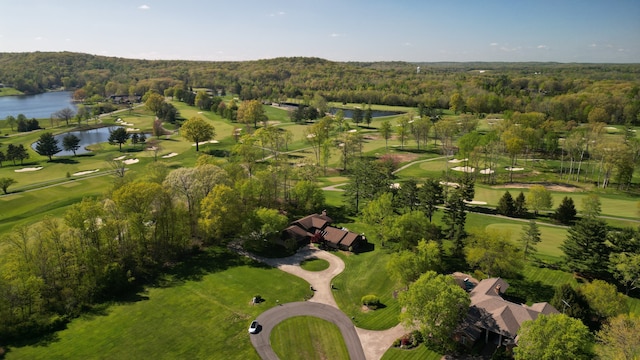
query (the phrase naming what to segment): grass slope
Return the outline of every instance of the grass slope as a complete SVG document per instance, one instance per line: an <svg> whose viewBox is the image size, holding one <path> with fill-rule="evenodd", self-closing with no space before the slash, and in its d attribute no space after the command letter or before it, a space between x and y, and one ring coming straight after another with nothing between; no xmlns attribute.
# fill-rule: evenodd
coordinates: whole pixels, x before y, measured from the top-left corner
<svg viewBox="0 0 640 360"><path fill-rule="evenodd" d="M276 305L276 299L282 303L302 300L309 291L307 283L296 277L274 269L255 264L219 249L212 249L176 271L162 286L151 288L137 296L136 300L107 307L104 311L86 315L71 322L66 330L56 333L54 339L46 343L10 349L5 359L51 359L55 358L84 359L259 359L250 341L247 329L250 321L260 313ZM259 294L267 301L255 306L250 305L252 297Z"/></svg>
<svg viewBox="0 0 640 360"><path fill-rule="evenodd" d="M276 326L272 332L270 341L274 351L282 359L298 360L330 359L334 360L349 359L348 351L341 333L337 326L332 323L322 319L306 316L288 318Z"/></svg>

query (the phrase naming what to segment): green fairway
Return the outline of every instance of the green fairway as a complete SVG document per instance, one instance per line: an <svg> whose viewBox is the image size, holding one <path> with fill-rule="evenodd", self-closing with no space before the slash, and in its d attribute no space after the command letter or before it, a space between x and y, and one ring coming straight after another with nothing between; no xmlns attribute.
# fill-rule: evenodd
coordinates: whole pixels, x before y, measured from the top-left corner
<svg viewBox="0 0 640 360"><path fill-rule="evenodd" d="M137 295L133 301L110 306L101 311L89 313L71 322L66 330L56 333L53 339L37 345L10 349L6 359L177 359L259 359L250 341L247 329L252 319L262 312L276 305L276 299L281 303L303 300L309 291L308 284L299 278L274 269L252 264L240 265L249 261L222 250L212 250L192 261L190 266L177 269L165 287L155 287ZM259 293L266 301L257 305L251 305L251 298Z"/></svg>
<svg viewBox="0 0 640 360"><path fill-rule="evenodd" d="M300 265L304 270L311 271L321 271L326 270L330 266L329 262L323 259L313 258L302 261Z"/></svg>
<svg viewBox="0 0 640 360"><path fill-rule="evenodd" d="M327 359L337 360L344 359L349 359L349 355L341 333L337 326L332 323L322 319L306 316L300 316L287 319L277 325L273 330L271 334L271 344L275 353L282 359L301 360L305 360L316 359L320 360Z"/></svg>
<svg viewBox="0 0 640 360"><path fill-rule="evenodd" d="M64 213L70 205L79 202L85 197L101 197L111 185L113 181L112 175L93 177L66 183L46 188L0 196L0 234L6 234L16 225L32 223L42 220L43 217L48 215L61 218Z"/></svg>

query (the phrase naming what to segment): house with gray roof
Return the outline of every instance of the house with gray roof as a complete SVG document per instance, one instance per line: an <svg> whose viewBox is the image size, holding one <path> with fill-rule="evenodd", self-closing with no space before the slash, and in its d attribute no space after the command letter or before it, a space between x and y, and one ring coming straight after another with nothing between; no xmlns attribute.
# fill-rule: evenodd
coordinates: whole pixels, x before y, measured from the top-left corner
<svg viewBox="0 0 640 360"><path fill-rule="evenodd" d="M541 314L549 315L559 313L553 306L546 302L536 303L530 306L516 303L504 299L503 295L509 286L507 282L500 278L489 278L479 282L470 292L471 305L466 319L459 334L461 342L468 345L474 343L483 336L486 344L490 338L497 338L497 344L517 345L517 333L524 321L534 320Z"/></svg>

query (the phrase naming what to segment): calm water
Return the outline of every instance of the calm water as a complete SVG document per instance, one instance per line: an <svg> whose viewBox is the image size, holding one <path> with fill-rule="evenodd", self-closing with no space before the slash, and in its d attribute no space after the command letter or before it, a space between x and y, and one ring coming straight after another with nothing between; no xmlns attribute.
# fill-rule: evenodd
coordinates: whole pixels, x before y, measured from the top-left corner
<svg viewBox="0 0 640 360"><path fill-rule="evenodd" d="M390 111L372 110L372 118L373 118L396 115L402 114L402 112L392 111ZM338 110L343 110L344 116L346 118L352 118L353 116L353 110L349 109L330 108L329 112L333 115L335 115ZM365 110L362 111L363 120L364 122L364 118Z"/></svg>
<svg viewBox="0 0 640 360"><path fill-rule="evenodd" d="M114 130L118 127L104 127L95 129L79 131L75 131L53 136L58 142L58 147L62 149L63 148L62 144L64 136L71 133L81 139L80 144L79 142L80 148L76 152L77 155L89 153L90 151L86 150L85 147L97 143L107 142L110 135L110 131ZM69 156L73 155L73 151L65 151L63 150L54 156ZM32 148L35 150L36 143L32 143Z"/></svg>
<svg viewBox="0 0 640 360"><path fill-rule="evenodd" d="M50 118L51 114L67 107L71 108L75 111L76 107L72 100L72 93L67 91L51 92L41 94L20 96L4 96L0 97L0 119L4 119L10 115L15 117L22 112L28 119L35 118L39 119L44 118Z"/></svg>

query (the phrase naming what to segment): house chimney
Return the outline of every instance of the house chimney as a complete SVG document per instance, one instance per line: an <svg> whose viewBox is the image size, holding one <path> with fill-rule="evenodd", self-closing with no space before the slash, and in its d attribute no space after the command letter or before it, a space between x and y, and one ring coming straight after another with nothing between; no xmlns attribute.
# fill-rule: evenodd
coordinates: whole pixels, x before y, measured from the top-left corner
<svg viewBox="0 0 640 360"><path fill-rule="evenodd" d="M500 292L501 286L498 284L495 288L497 294L500 295Z"/></svg>

